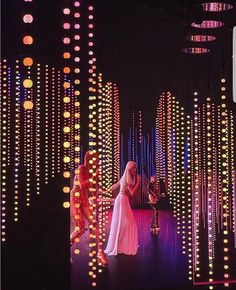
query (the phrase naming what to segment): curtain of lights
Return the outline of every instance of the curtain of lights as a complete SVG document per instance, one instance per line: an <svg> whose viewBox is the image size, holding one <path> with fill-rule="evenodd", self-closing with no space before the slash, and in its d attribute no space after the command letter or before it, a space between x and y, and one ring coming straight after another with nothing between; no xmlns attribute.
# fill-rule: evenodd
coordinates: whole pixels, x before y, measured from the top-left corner
<svg viewBox="0 0 236 290"><path fill-rule="evenodd" d="M29 206L40 192L42 185L51 182L56 175L60 164L60 135L57 135L56 124L60 124L60 116L55 109L61 107L60 97L61 83L56 79L54 79L54 75L59 72L47 65L33 64L26 56L22 61L16 60L14 65L3 60L1 66L1 94L2 98L1 117L2 132L1 133L1 153L2 162L1 167L2 185L1 189L2 205L2 240L6 241L6 219L8 219L10 224L18 221L25 206ZM25 68L25 64L32 64L29 82L35 86L28 88L25 81L25 76L29 77L28 72ZM42 119L46 120L50 114L52 123L47 122L41 123ZM43 152L50 152L46 158L40 158ZM52 96L50 108L46 96ZM49 69L53 73L49 79L48 73ZM52 141L49 146L48 140L49 136ZM48 86L48 82L52 83L52 86ZM8 217L5 215L8 211Z"/></svg>
<svg viewBox="0 0 236 290"><path fill-rule="evenodd" d="M226 79L221 79L221 94L219 104L215 104L209 96L204 103L199 103L198 94L194 92L194 106L192 119L169 92L161 95L157 109L156 126L156 172L160 174L161 178L166 177L166 185L177 223L177 231L180 235L182 242L182 252L188 256L189 268L189 278L195 285L208 285L211 290L215 284L222 284L226 287L235 282L235 274L233 270L236 262L233 258L235 254L235 150L235 117L228 107L227 102Z"/></svg>

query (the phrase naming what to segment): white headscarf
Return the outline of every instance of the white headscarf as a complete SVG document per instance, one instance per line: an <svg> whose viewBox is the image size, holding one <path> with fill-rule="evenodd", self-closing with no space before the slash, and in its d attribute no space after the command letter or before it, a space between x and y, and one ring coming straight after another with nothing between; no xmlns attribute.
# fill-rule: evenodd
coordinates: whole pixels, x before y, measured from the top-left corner
<svg viewBox="0 0 236 290"><path fill-rule="evenodd" d="M133 161L129 161L126 166L125 170L122 177L121 178L120 183L121 187L126 187L128 185L135 185L136 180L135 176L132 176L130 172L130 169L134 167L138 168L137 167L137 166L135 162Z"/></svg>

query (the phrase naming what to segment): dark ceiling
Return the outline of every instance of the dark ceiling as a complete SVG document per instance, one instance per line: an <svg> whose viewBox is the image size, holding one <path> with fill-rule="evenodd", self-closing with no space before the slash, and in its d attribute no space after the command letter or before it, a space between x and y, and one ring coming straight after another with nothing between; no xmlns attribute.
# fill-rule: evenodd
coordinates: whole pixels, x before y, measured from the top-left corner
<svg viewBox="0 0 236 290"><path fill-rule="evenodd" d="M232 28L236 24L236 3L227 0L227 3L235 4L235 7L231 10L219 13L204 12L201 5L205 1L183 0L95 0L96 14L96 40L99 70L103 73L106 80L116 82L119 88L123 115L129 115L130 111L142 109L146 119L152 122L158 97L163 91L171 90L189 111L192 107L192 92L197 89L203 99L208 95L216 96L219 88L219 81L222 76L226 76L230 86L232 81L231 76L232 62ZM56 66L60 63L61 24L62 20L61 7L69 1L55 0L34 1L34 7L37 26L35 32L38 36L38 44L36 52L41 60ZM22 34L20 11L22 11L20 1L8 0L2 0L2 56L10 58L20 54L20 38ZM185 47L189 47L193 44L186 40L187 36L198 33L209 34L216 36L216 40L207 44L202 44L202 47L210 48L211 52L204 55L189 55L180 51ZM197 29L191 27L191 22L200 22L205 19L225 21L225 26L217 29Z"/></svg>

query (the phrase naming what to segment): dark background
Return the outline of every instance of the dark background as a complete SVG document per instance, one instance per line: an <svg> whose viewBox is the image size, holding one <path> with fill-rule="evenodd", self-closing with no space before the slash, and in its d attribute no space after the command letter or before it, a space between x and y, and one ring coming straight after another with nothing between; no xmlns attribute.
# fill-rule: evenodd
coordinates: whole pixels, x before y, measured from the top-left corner
<svg viewBox="0 0 236 290"><path fill-rule="evenodd" d="M234 111L236 106L232 102L231 90L232 78L232 29L236 22L236 6L231 10L223 12L204 12L200 3L205 1L193 0L173 0L169 1L163 0L95 0L95 7L96 34L95 38L99 72L103 73L105 80L117 83L120 94L122 117L122 126L124 130L132 110L142 110L144 115L144 125L148 130L153 125L156 105L160 94L164 91L171 91L189 113L192 109L192 94L197 89L202 100L209 96L213 96L217 99L219 95L219 81L224 75L227 79L229 91L229 104ZM41 1L34 1L33 6L35 43L32 50L38 61L60 67L62 60L62 24L63 20L62 9L69 1L55 0L45 0ZM2 3L2 56L12 60L22 54L23 48L21 44L21 39L24 29L21 17L25 9L21 1L5 0ZM215 29L198 29L190 27L192 22L198 23L207 19L224 21L225 25L221 28ZM216 40L208 43L192 43L186 40L186 37L193 34L208 34L216 36ZM204 55L191 55L181 52L182 48L193 46L207 47L212 51ZM227 1L227 3L234 3L234 1Z"/></svg>

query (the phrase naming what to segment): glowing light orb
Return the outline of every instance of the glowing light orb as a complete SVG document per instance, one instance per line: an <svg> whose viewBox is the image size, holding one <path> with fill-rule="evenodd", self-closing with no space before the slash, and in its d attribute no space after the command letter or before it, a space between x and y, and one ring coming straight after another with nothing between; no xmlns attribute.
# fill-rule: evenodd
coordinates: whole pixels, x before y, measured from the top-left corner
<svg viewBox="0 0 236 290"><path fill-rule="evenodd" d="M33 83L31 79L25 79L23 82L23 86L26 88L31 88L33 85Z"/></svg>
<svg viewBox="0 0 236 290"><path fill-rule="evenodd" d="M33 39L32 36L26 35L28 36L24 36L23 41L24 44L27 45L31 45L33 43Z"/></svg>
<svg viewBox="0 0 236 290"><path fill-rule="evenodd" d="M23 59L23 62L24 66L32 66L33 64L33 59L29 57L27 57Z"/></svg>
<svg viewBox="0 0 236 290"><path fill-rule="evenodd" d="M24 24L25 23L32 23L33 21L33 16L30 14L25 14L23 17Z"/></svg>
<svg viewBox="0 0 236 290"><path fill-rule="evenodd" d="M25 110L32 110L33 108L33 102L29 100L25 100L27 101L24 101L23 106Z"/></svg>
<svg viewBox="0 0 236 290"><path fill-rule="evenodd" d="M70 9L69 8L65 8L64 7L63 12L65 15L69 15L70 13Z"/></svg>
<svg viewBox="0 0 236 290"><path fill-rule="evenodd" d="M70 203L68 202L64 202L63 205L64 208L69 208L70 207Z"/></svg>

